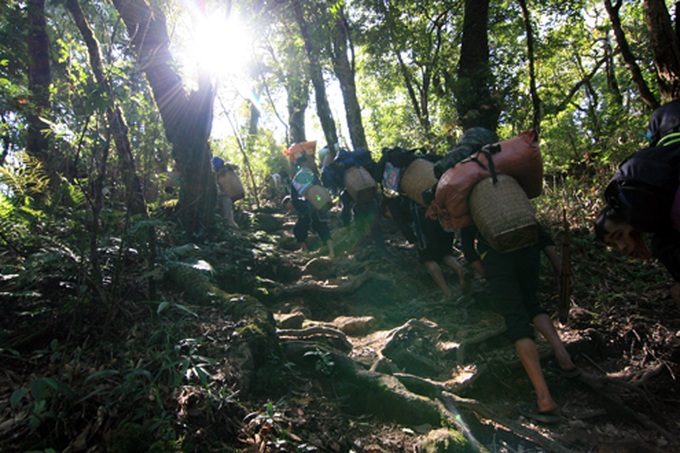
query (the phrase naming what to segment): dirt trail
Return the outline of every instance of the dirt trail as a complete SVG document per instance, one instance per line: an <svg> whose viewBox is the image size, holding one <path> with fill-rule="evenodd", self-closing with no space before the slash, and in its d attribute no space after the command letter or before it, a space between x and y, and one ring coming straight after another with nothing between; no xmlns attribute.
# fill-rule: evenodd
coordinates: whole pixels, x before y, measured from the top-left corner
<svg viewBox="0 0 680 453"><path fill-rule="evenodd" d="M317 252L307 256L295 251L285 255L292 265L304 268L302 281L307 287L281 297L272 308L280 321L297 316L296 328L322 327L347 332L348 319L358 319L346 337L352 348L343 352L365 367L396 376L412 390L426 392L434 386L481 405L483 409L451 405L476 439L490 451L679 451L680 423L680 387L677 380L680 333L677 311L661 288L645 295L647 300L627 300L606 310L588 305L598 299L577 294L579 302L573 309L567 326L556 326L584 375L571 381L555 370L548 345L539 341L545 375L552 392L561 409L562 422L547 426L525 419L517 412L517 404L534 401L531 387L510 345L503 336L503 320L489 309L483 281L476 281L473 298L462 302L444 300L424 267L418 262L416 252L389 223L382 223L387 245L383 254L369 242L344 253L330 262ZM404 426L373 418L363 427L365 434L354 440L355 451L412 451L435 426ZM557 312L555 286L545 264L540 293L548 310ZM574 273L589 272L602 263L590 262L582 249L573 250ZM335 287L338 281L364 280L350 291L323 291L313 285ZM661 321L653 312L661 307L672 315ZM455 275L451 272L445 274L457 292ZM328 398L318 394L309 400L309 411L315 398ZM328 339L322 332L313 337ZM334 235L346 234L336 228ZM344 417L340 406L337 417Z"/></svg>

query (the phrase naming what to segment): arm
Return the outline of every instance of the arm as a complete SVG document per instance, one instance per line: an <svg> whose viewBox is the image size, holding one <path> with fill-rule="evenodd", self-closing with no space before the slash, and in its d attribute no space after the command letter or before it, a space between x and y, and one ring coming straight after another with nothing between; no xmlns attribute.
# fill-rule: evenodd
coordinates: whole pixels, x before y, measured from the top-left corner
<svg viewBox="0 0 680 453"><path fill-rule="evenodd" d="M559 281L562 270L562 262L561 257L557 251L556 245L552 237L543 227L539 225L539 233L538 244L540 248L549 261L554 274Z"/></svg>
<svg viewBox="0 0 680 453"><path fill-rule="evenodd" d="M461 229L461 248L465 258L468 263L479 275L483 276L484 272L480 257L475 246L475 240L477 233L477 228L473 225Z"/></svg>
<svg viewBox="0 0 680 453"><path fill-rule="evenodd" d="M386 199L385 205L389 213L393 220L397 225L400 231L411 245L417 240L413 231L409 225L408 212L403 206L401 198L395 198L391 199Z"/></svg>
<svg viewBox="0 0 680 453"><path fill-rule="evenodd" d="M561 274L562 266L560 255L558 253L555 245L549 245L543 248L543 252L548 259L551 265L553 272L558 279Z"/></svg>

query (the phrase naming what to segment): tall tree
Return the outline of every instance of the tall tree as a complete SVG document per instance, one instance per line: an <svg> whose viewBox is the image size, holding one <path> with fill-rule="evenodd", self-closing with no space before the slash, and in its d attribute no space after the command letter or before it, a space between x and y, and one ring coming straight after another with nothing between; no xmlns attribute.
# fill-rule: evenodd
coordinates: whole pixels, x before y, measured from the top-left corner
<svg viewBox="0 0 680 453"><path fill-rule="evenodd" d="M611 0L604 0L605 7L608 13L621 54L630 73L633 81L638 90L643 100L652 110L659 106L659 102L654 95L645 80L641 69L634 54L631 49L622 26L619 14L622 4L622 0L617 0L616 4L612 4Z"/></svg>
<svg viewBox="0 0 680 453"><path fill-rule="evenodd" d="M290 141L294 143L298 143L306 141L305 126L305 114L309 101L309 82L305 76L294 70L290 73L286 80L285 84L287 95L288 123L290 134Z"/></svg>
<svg viewBox="0 0 680 453"><path fill-rule="evenodd" d="M256 205L259 209L260 205L259 195L258 195L259 191L254 173L248 155L253 154L258 131L258 125L261 114L259 108L252 99L248 103L250 112L247 133L246 144L245 149L248 151L243 153L243 160L246 170Z"/></svg>
<svg viewBox="0 0 680 453"><path fill-rule="evenodd" d="M535 69L534 41L533 36L533 27L530 13L525 0L518 0L521 8L524 20L527 46L527 52L529 64L529 69L530 91L533 109L533 128L538 132L540 132L541 111L541 103L537 88Z"/></svg>
<svg viewBox="0 0 680 453"><path fill-rule="evenodd" d="M116 147L123 182L126 190L128 209L131 214L146 214L146 205L142 191L142 186L136 171L132 147L128 133L128 127L121 108L116 102L113 90L105 74L101 56L99 43L82 10L77 0L66 0L66 6L73 17L77 27L81 33L88 49L91 67L96 81L106 94L107 102L105 113Z"/></svg>
<svg viewBox="0 0 680 453"><path fill-rule="evenodd" d="M28 153L37 158L48 168L48 174L52 175L53 170L57 168L58 156L50 155L48 151L49 141L44 131L46 126L43 120L50 108L50 97L51 71L49 58L50 46L46 28L45 7L45 0L29 0L27 8L29 21L28 46L29 55L28 62L29 89L31 93L31 104L27 116L28 127L27 148Z"/></svg>
<svg viewBox="0 0 680 453"><path fill-rule="evenodd" d="M447 71L443 47L455 38L448 33L447 29L454 15L455 2L427 2L414 5L404 4L401 10L396 2L376 2L374 6L377 12L383 19L383 23L379 27L381 32L387 36L389 51L393 54L419 127L426 137L430 134L432 126L431 122L432 98L436 91L439 76L443 73L445 79ZM450 98L445 101L450 102Z"/></svg>
<svg viewBox="0 0 680 453"><path fill-rule="evenodd" d="M306 141L305 124L305 115L309 102L309 90L310 82L307 69L307 65L303 64L305 58L302 49L295 44L294 40L286 39L282 53L285 60L276 64L278 78L282 83L287 95L286 102L288 114L288 133L286 138L292 143L298 143ZM270 49L271 57L276 61L275 51Z"/></svg>
<svg viewBox="0 0 680 453"><path fill-rule="evenodd" d="M649 30L650 40L654 57L654 61L659 79L659 85L662 101L667 102L680 97L680 41L677 34L674 30L666 4L664 0L645 0L647 25Z"/></svg>
<svg viewBox="0 0 680 453"><path fill-rule="evenodd" d="M334 18L331 28L331 56L335 74L339 81L344 103L347 123L352 144L354 149L368 149L361 115L361 108L358 100L355 81L356 71L353 43L350 38L350 27L342 7L338 7L332 14Z"/></svg>
<svg viewBox="0 0 680 453"><path fill-rule="evenodd" d="M458 69L458 81L456 93L456 103L461 123L464 129L476 126L484 127L492 130L496 129L500 112L500 108L493 99L491 89L494 80L489 63L489 45L488 34L489 0L465 0L464 22L461 46L461 54Z"/></svg>
<svg viewBox="0 0 680 453"><path fill-rule="evenodd" d="M214 94L212 83L207 75L201 73L197 89L188 94L183 87L181 78L175 70L169 47L170 40L168 34L165 17L161 11L143 0L112 0L125 25L134 49L151 87L164 124L166 135L173 148L173 154L183 178L178 205L178 217L191 240L195 239L212 226L216 194L216 187L210 161L210 150L208 141L212 125Z"/></svg>
<svg viewBox="0 0 680 453"><path fill-rule="evenodd" d="M333 145L338 143L338 136L336 127L326 92L325 81L323 75L323 70L320 61L319 51L315 44L315 40L310 30L310 25L305 18L305 12L303 7L302 0L290 0L290 4L293 9L295 20L299 28L302 39L304 43L305 53L307 57L310 77L314 88L317 112L326 140L327 144Z"/></svg>

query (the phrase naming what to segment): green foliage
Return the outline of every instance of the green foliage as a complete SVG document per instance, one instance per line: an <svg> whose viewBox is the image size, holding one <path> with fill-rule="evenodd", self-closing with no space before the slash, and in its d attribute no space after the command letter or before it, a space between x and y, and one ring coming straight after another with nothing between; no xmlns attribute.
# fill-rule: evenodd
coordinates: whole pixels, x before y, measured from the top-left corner
<svg viewBox="0 0 680 453"><path fill-rule="evenodd" d="M330 376L334 373L335 369L335 364L332 358L332 354L331 353L317 348L316 350L306 352L304 356L307 357L312 357L316 358L315 370L325 376Z"/></svg>
<svg viewBox="0 0 680 453"><path fill-rule="evenodd" d="M0 179L0 242L4 316L31 336L18 340L2 337L1 354L24 363L34 359L25 350L52 333L59 341L33 353L51 363L11 392L1 410L10 412L18 427L43 442L30 448L62 450L54 439L77 438L84 427L67 426L68 414L79 413L83 419L115 418L109 451L171 451L182 446L170 400L181 386L196 386L219 408L233 396L211 387L219 359L210 355L206 337L186 332L201 312L193 303L207 301L220 291L252 294L261 286L263 262L277 262L272 250L254 247L244 235L218 230L210 244L190 244L171 220L129 218L120 184L122 172L104 110L115 102L125 114L137 172L151 206L158 209L166 198L162 191L167 171L173 168L172 150L144 71L148 62L137 62L131 57L129 40L111 2L81 2L101 46L105 72L112 94L93 80L86 45L60 1L46 3L51 62L51 109L42 120L51 145L40 159L26 154L26 119L33 106L28 79L27 3L13 0L0 2ZM606 47L618 47L600 2L588 0L529 2L535 35L536 77L542 105L541 144L547 178L544 195L534 202L543 220L555 222L563 206L580 232L573 240L583 250L591 239L590 224L601 203L601 191L618 162L643 143L639 136L649 115L619 54L614 54L610 73L601 63ZM442 155L460 131L452 88L457 84L463 1L422 2L357 0L350 2L305 2L320 61L331 85L330 29L342 7L347 14L356 54L358 93L370 148L375 158L383 147L426 147ZM274 105L263 102L258 132L249 138L245 132L250 110L235 87L226 87L238 100L231 114L241 145L232 136L212 143L213 154L237 164L249 198L237 205L245 206L254 200L248 169L260 191L270 183L268 176L289 166L281 152L288 140L279 123L287 123L287 106L311 113L304 47L287 9L257 2L237 5L243 17L257 22L261 34L255 46L268 54L245 78L257 79L258 92L270 94ZM515 1L491 2L490 39L494 98L503 108L498 134L507 139L530 127L533 113L529 95L528 60L523 19ZM102 337L115 336L122 346L115 361L103 360L79 373L47 375L66 352L65 338L91 337L93 324ZM642 2L623 2L621 12L625 32L653 94L659 92ZM280 446L288 442L279 403L270 403L250 419L250 429ZM423 131L405 85L406 74L429 107L430 128ZM654 267L634 267L621 259L627 270L615 277L645 283L662 280ZM337 366L328 352L311 352L318 374L331 375ZM132 320L128 337L122 343L109 323L113 314ZM257 376L260 386L282 387L282 374L265 370ZM624 297L609 286L597 294L597 304L608 306ZM599 283L594 273L585 273L575 290L586 292ZM438 59L434 58L435 29L433 19L444 16ZM261 325L245 322L237 327L242 334L267 335ZM163 11L178 13L180 6L160 1ZM342 106L334 106L336 119L343 121ZM286 363L277 362L277 371L288 371ZM154 285L161 288L158 296L149 296ZM170 18L170 25L185 19L179 15ZM276 107L282 119L272 119ZM99 194L99 177L105 189Z"/></svg>
<svg viewBox="0 0 680 453"><path fill-rule="evenodd" d="M47 196L47 188L49 181L48 177L43 170L41 163L36 159L25 153L21 153L17 155L12 163L6 163L0 167L0 182L6 186L11 194L11 199L16 206L29 206L37 199L41 199Z"/></svg>
<svg viewBox="0 0 680 453"><path fill-rule="evenodd" d="M288 433L285 427L285 419L283 409L285 402L281 401L275 404L271 401L268 401L261 412L251 414L246 418L247 424L246 431L253 436L261 436L277 449L284 449L289 446ZM305 451L304 449L297 451Z"/></svg>

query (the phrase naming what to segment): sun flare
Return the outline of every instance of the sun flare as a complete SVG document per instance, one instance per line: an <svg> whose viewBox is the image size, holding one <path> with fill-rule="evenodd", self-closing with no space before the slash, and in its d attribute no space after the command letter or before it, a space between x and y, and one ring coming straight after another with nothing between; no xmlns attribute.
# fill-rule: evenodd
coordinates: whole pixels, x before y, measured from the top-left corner
<svg viewBox="0 0 680 453"><path fill-rule="evenodd" d="M233 14L227 19L220 14L209 14L192 20L192 30L189 38L181 42L180 63L188 70L196 69L201 72L206 72L215 78L232 77L242 75L247 69L252 59L252 41L250 32L243 22Z"/></svg>

